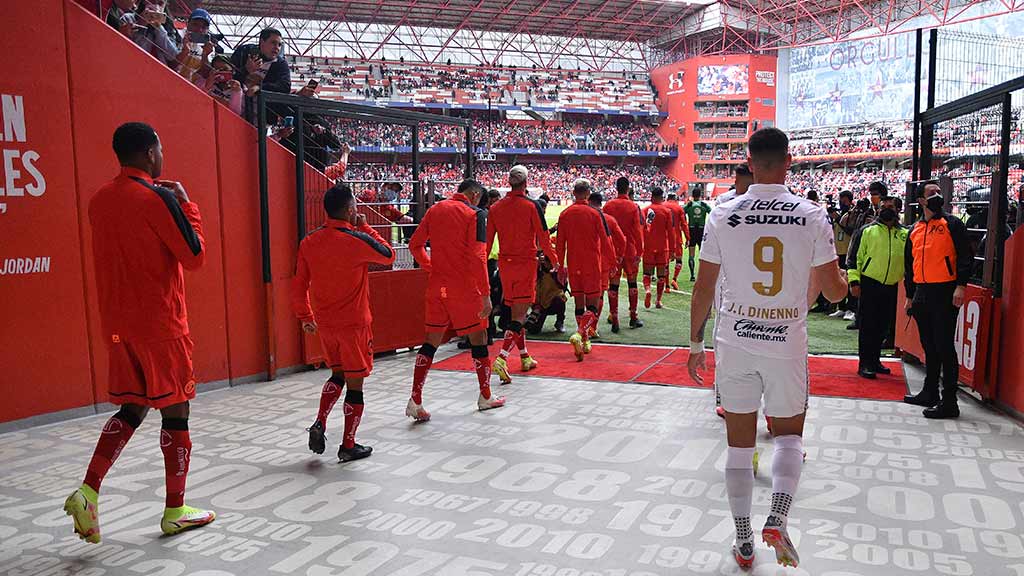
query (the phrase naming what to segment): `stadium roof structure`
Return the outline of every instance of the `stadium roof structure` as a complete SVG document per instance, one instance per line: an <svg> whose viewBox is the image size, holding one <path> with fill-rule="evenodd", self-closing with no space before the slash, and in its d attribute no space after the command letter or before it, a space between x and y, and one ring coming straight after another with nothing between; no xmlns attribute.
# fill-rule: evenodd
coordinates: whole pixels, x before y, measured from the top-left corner
<svg viewBox="0 0 1024 576"><path fill-rule="evenodd" d="M301 26L304 37L284 25L284 33L295 41L288 52L308 54L320 41L344 44L352 56L365 60L381 59L385 45L402 47L416 59L416 46L435 49L432 55L422 50L425 62L436 63L445 49L479 50L474 57L480 65L496 65L506 53L533 51L541 67L550 67L559 57L591 52L596 63L604 52L634 60L649 68L690 56L737 53L764 53L787 47L795 47L904 32L1024 10L1024 0L178 0L182 6L201 6L216 14L242 17L234 25L256 29L264 22L320 22L320 26ZM537 38L564 38L541 45ZM532 48L511 38L526 38ZM424 30L438 33L427 39ZM376 33L363 34L372 27Z"/></svg>

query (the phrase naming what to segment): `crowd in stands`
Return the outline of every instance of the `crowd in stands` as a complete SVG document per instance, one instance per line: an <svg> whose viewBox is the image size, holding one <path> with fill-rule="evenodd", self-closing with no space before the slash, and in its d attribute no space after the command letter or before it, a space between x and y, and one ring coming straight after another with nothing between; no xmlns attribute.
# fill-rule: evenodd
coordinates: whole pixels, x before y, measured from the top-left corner
<svg viewBox="0 0 1024 576"><path fill-rule="evenodd" d="M832 195L836 197L843 190L851 190L856 197L866 196L869 184L876 181L885 183L892 189L897 189L910 179L910 170L900 169L898 170L855 170L845 171L839 170L795 172L790 174L787 178L787 185L800 193L805 193L809 190L816 190L821 197Z"/></svg>
<svg viewBox="0 0 1024 576"><path fill-rule="evenodd" d="M731 160L746 161L747 154L745 145L721 144L694 144L694 150L700 160L724 161Z"/></svg>
<svg viewBox="0 0 1024 576"><path fill-rule="evenodd" d="M675 150L675 145L667 145L649 125L622 122L606 123L597 120L589 121L572 120L563 122L548 122L540 125L509 122L493 122L476 125L475 140L480 141L490 141L493 148L549 148L669 152ZM330 121L337 137L356 146L392 147L409 145L411 134L410 128L402 125L388 125L340 120ZM460 127L441 124L421 124L419 128L419 143L421 147L462 147L465 142L464 130Z"/></svg>
<svg viewBox="0 0 1024 576"><path fill-rule="evenodd" d="M746 139L748 135L747 125L743 123L737 123L723 124L719 123L713 124L703 124L699 123L694 125L700 139Z"/></svg>
<svg viewBox="0 0 1024 576"><path fill-rule="evenodd" d="M694 106L700 118L745 117L748 115L748 104L744 102L697 102Z"/></svg>
<svg viewBox="0 0 1024 576"><path fill-rule="evenodd" d="M648 75L628 72L604 72L556 69L550 70L526 69L500 66L492 68L454 66L449 62L443 65L429 66L403 62L351 62L347 59L302 58L292 58L291 67L297 82L303 82L310 78L317 79L328 89L324 97L342 100L383 100L398 101L509 104L519 106L551 106L640 110L655 110L654 94Z"/></svg>

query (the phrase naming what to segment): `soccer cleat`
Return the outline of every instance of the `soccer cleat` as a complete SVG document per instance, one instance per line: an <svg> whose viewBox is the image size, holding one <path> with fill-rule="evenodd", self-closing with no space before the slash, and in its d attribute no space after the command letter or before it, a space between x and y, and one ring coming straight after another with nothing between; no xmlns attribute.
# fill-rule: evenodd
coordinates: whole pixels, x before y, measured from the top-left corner
<svg viewBox="0 0 1024 576"><path fill-rule="evenodd" d="M645 294L644 303L644 307L648 309L651 307L652 297L652 296L651 292L646 292Z"/></svg>
<svg viewBox="0 0 1024 576"><path fill-rule="evenodd" d="M755 477L758 475L759 465L759 452L755 447L755 450L752 459L753 472Z"/></svg>
<svg viewBox="0 0 1024 576"><path fill-rule="evenodd" d="M618 320L616 319L612 324L612 325L611 329L612 333L618 334L620 331L620 326Z"/></svg>
<svg viewBox="0 0 1024 576"><path fill-rule="evenodd" d="M523 372L527 372L536 369L539 365L537 361L530 356L521 357L521 367Z"/></svg>
<svg viewBox="0 0 1024 576"><path fill-rule="evenodd" d="M584 348L582 338L579 333L575 333L570 337L569 342L573 346L574 354L578 362L582 362L584 355Z"/></svg>
<svg viewBox="0 0 1024 576"><path fill-rule="evenodd" d="M616 322L616 320L614 316L610 314L609 315L607 318L607 323L611 325L614 325Z"/></svg>
<svg viewBox="0 0 1024 576"><path fill-rule="evenodd" d="M510 384L512 380L509 373L506 359L499 356L494 361L492 365L492 372L498 375L501 384Z"/></svg>
<svg viewBox="0 0 1024 576"><path fill-rule="evenodd" d="M632 317L630 321L629 325L631 329L637 328L641 328L644 326L644 322L638 318Z"/></svg>
<svg viewBox="0 0 1024 576"><path fill-rule="evenodd" d="M679 291L679 286L677 281L676 280L672 280L671 282L671 286L672 290Z"/></svg>
<svg viewBox="0 0 1024 576"><path fill-rule="evenodd" d="M755 557L754 545L753 542L734 542L733 550L734 558L741 569L746 570L752 568Z"/></svg>
<svg viewBox="0 0 1024 576"><path fill-rule="evenodd" d="M842 318L844 317L846 313L845 311L841 309L837 309L837 310L828 315L828 317L833 318Z"/></svg>
<svg viewBox="0 0 1024 576"><path fill-rule="evenodd" d="M506 401L504 397L494 397L492 394L492 398L486 399L481 395L480 395L477 402L478 410L483 411L499 408L504 406Z"/></svg>
<svg viewBox="0 0 1024 576"><path fill-rule="evenodd" d="M661 301L659 301L661 300L657 301L655 305L656 309L663 309L663 305Z"/></svg>
<svg viewBox="0 0 1024 576"><path fill-rule="evenodd" d="M725 418L725 411L723 407L721 406L716 406L715 412L717 416L721 418Z"/></svg>
<svg viewBox="0 0 1024 576"><path fill-rule="evenodd" d="M307 429L309 433L308 447L314 454L324 454L326 443L326 434L324 430L324 426L320 421L316 421L311 427Z"/></svg>
<svg viewBox="0 0 1024 576"><path fill-rule="evenodd" d="M407 416L412 418L417 422L424 422L429 421L431 417L430 413L426 411L422 405L415 403L411 397L408 401L405 413Z"/></svg>
<svg viewBox="0 0 1024 576"><path fill-rule="evenodd" d="M345 448L339 445L338 458L340 462L349 462L365 458L370 456L372 452L372 447L361 445L357 443L351 448Z"/></svg>
<svg viewBox="0 0 1024 576"><path fill-rule="evenodd" d="M161 530L166 535L173 535L209 524L215 520L216 514L212 511L204 510L188 506L182 506L177 508L169 508L165 510L161 523Z"/></svg>
<svg viewBox="0 0 1024 576"><path fill-rule="evenodd" d="M584 354L590 354L592 350L592 344L589 340L583 342L583 350Z"/></svg>
<svg viewBox="0 0 1024 576"><path fill-rule="evenodd" d="M696 279L694 275L691 275L690 280L691 283L696 281Z"/></svg>
<svg viewBox="0 0 1024 576"><path fill-rule="evenodd" d="M848 311L843 314L843 319L846 321L851 321L855 320L856 316L854 312L852 311Z"/></svg>
<svg viewBox="0 0 1024 576"><path fill-rule="evenodd" d="M799 563L799 557L795 547L789 537L785 526L777 519L770 516L762 530L762 536L765 543L775 550L778 565L797 567Z"/></svg>
<svg viewBox="0 0 1024 576"><path fill-rule="evenodd" d="M64 506L65 513L73 518L74 530L81 540L91 543L98 544L101 540L98 516L98 494L88 485L83 484L66 499Z"/></svg>

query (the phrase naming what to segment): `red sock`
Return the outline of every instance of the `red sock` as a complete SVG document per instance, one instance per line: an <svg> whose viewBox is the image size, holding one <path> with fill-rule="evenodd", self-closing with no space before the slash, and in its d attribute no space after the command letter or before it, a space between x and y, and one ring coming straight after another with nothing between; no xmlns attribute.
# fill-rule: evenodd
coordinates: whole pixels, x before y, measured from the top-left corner
<svg viewBox="0 0 1024 576"><path fill-rule="evenodd" d="M585 315L576 315L577 333L581 335L585 342L588 337L586 328Z"/></svg>
<svg viewBox="0 0 1024 576"><path fill-rule="evenodd" d="M515 343L519 350L521 358L525 358L530 357L526 346L525 329L521 327L515 337Z"/></svg>
<svg viewBox="0 0 1024 576"><path fill-rule="evenodd" d="M651 289L651 276L646 274L643 277L643 285L646 293L650 293Z"/></svg>
<svg viewBox="0 0 1024 576"><path fill-rule="evenodd" d="M431 367L436 348L428 344L423 344L416 359L411 397L415 404L422 404L422 390L428 373Z"/></svg>
<svg viewBox="0 0 1024 576"><path fill-rule="evenodd" d="M666 287L667 282L667 278L659 277L657 284L657 301L659 304L662 300L662 297Z"/></svg>
<svg viewBox="0 0 1024 576"><path fill-rule="evenodd" d="M603 312L604 301L602 297L597 306L598 310L597 311L597 317L599 321L601 317Z"/></svg>
<svg viewBox="0 0 1024 576"><path fill-rule="evenodd" d="M491 392L489 384L491 373L490 361L487 346L473 346L471 352L473 359L474 368L477 375L480 393L485 399L491 399Z"/></svg>
<svg viewBox="0 0 1024 576"><path fill-rule="evenodd" d="M609 290L608 295L609 312L612 317L616 318L618 314L618 290Z"/></svg>
<svg viewBox="0 0 1024 576"><path fill-rule="evenodd" d="M344 428L344 434L342 447L348 449L352 448L355 443L355 435L359 425L364 410L363 393L361 390L357 391L349 389L346 395L344 406L345 421Z"/></svg>
<svg viewBox="0 0 1024 576"><path fill-rule="evenodd" d="M638 288L634 287L630 287L628 296L629 302L629 308L631 317L635 318L638 304Z"/></svg>
<svg viewBox="0 0 1024 576"><path fill-rule="evenodd" d="M178 418L170 419L164 419L160 440L165 466L166 497L165 506L169 508L177 508L183 506L186 481L189 468L192 445L189 434L187 420Z"/></svg>
<svg viewBox="0 0 1024 576"><path fill-rule="evenodd" d="M596 329L598 318L593 311L588 310L582 317L584 329L584 341L589 341L590 336Z"/></svg>
<svg viewBox="0 0 1024 576"><path fill-rule="evenodd" d="M89 464L85 478L83 483L89 486L98 493L103 479L130 439L139 423L129 423L119 412L110 418L105 425L99 438L92 458Z"/></svg>
<svg viewBox="0 0 1024 576"><path fill-rule="evenodd" d="M682 264L681 261L677 261L676 266L674 272L673 280L677 281L679 275L682 268Z"/></svg>
<svg viewBox="0 0 1024 576"><path fill-rule="evenodd" d="M326 431L328 418L335 404L341 395L343 387L343 380L341 376L332 376L331 379L327 380L323 386L321 396L319 408L317 416L317 421L321 423Z"/></svg>
<svg viewBox="0 0 1024 576"><path fill-rule="evenodd" d="M504 359L507 359L512 349L517 345L518 333L511 330L506 330L502 347L499 356Z"/></svg>

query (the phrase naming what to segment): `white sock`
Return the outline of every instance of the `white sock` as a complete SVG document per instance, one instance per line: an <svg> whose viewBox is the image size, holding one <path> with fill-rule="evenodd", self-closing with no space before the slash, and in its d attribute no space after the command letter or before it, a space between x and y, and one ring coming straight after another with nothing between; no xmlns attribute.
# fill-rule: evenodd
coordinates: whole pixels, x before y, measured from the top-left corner
<svg viewBox="0 0 1024 576"><path fill-rule="evenodd" d="M801 473L803 461L803 450L802 437L797 435L775 436L774 441L775 448L772 465L773 485L772 505L769 520L774 518L785 525L788 518L789 510L795 495Z"/></svg>
<svg viewBox="0 0 1024 576"><path fill-rule="evenodd" d="M725 469L725 479L728 498L737 533L737 541L742 542L752 541L753 535L750 525L753 485L754 487L753 457L756 448L742 448L729 446L727 450L727 457Z"/></svg>

